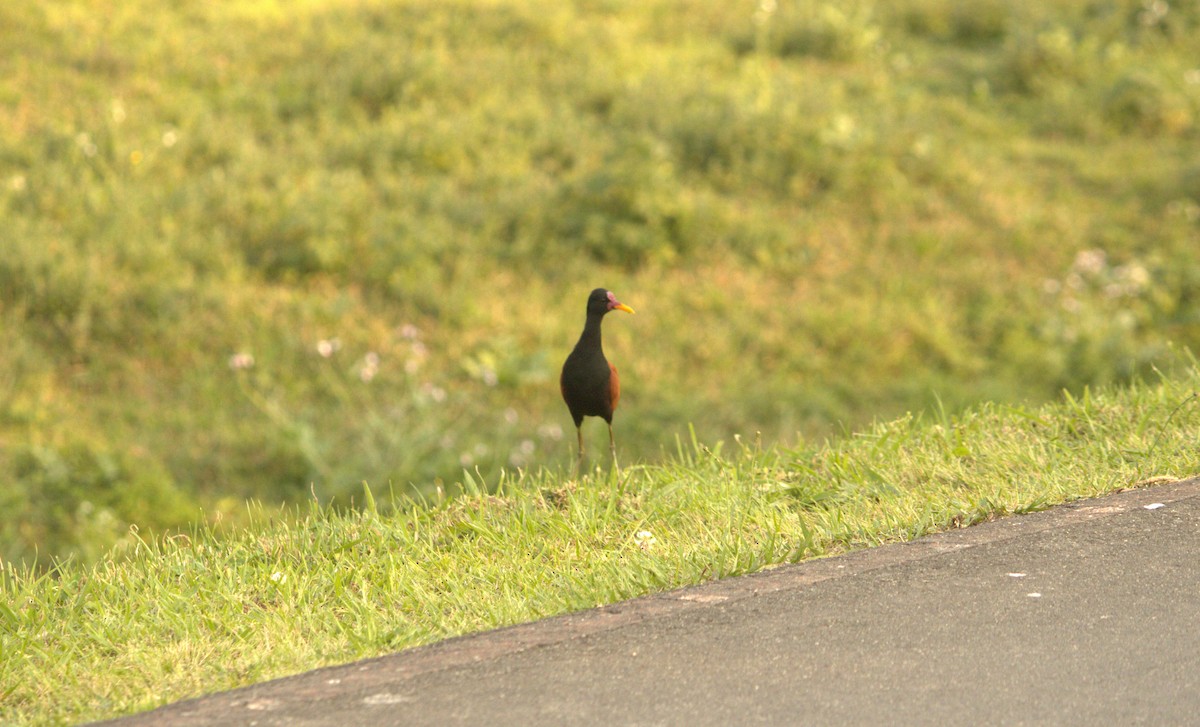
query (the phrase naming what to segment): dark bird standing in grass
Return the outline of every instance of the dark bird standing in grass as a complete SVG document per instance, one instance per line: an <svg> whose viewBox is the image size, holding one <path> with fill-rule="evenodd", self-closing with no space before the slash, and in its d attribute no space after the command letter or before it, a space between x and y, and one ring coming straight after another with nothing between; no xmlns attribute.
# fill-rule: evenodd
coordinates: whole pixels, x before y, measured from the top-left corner
<svg viewBox="0 0 1200 727"><path fill-rule="evenodd" d="M578 342L563 364L560 380L561 392L573 418L577 429L579 456L577 467L583 462L584 450L581 426L585 416L599 416L609 425L610 447L615 467L617 461L612 426L612 417L618 403L620 391L617 369L604 357L601 342L601 325L603 317L611 310L619 310L633 314L634 310L618 301L613 293L598 287L588 297L586 323Z"/></svg>

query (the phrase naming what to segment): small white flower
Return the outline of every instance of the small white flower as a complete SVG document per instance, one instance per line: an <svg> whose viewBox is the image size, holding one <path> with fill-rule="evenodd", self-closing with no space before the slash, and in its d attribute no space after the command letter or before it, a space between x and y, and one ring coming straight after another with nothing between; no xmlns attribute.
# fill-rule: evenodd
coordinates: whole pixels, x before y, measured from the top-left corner
<svg viewBox="0 0 1200 727"><path fill-rule="evenodd" d="M169 129L163 133L161 140L163 146L167 148L173 147L178 142L178 133L173 129Z"/></svg>
<svg viewBox="0 0 1200 727"><path fill-rule="evenodd" d="M245 352L239 352L230 357L228 363L229 367L234 370L243 370L251 368L255 365L255 360L252 354Z"/></svg>
<svg viewBox="0 0 1200 727"><path fill-rule="evenodd" d="M286 582L287 578L286 574L282 572L275 572L270 576L270 580L277 583L281 584Z"/></svg>
<svg viewBox="0 0 1200 727"><path fill-rule="evenodd" d="M1096 274L1100 272L1105 268L1107 261L1107 256L1104 250L1098 249L1085 250L1078 253L1074 262L1074 269L1082 273L1091 274Z"/></svg>
<svg viewBox="0 0 1200 727"><path fill-rule="evenodd" d="M85 132L82 132L77 135L75 140L79 148L81 149L85 156L91 157L96 155L98 149L95 143L90 139L90 135Z"/></svg>
<svg viewBox="0 0 1200 727"><path fill-rule="evenodd" d="M316 347L318 354L324 358L328 358L341 348L341 342L337 337L330 339L324 339L318 342Z"/></svg>
<svg viewBox="0 0 1200 727"><path fill-rule="evenodd" d="M510 464L515 467L523 467L527 465L536 448L534 441L526 439L521 441L517 447L511 453L509 459Z"/></svg>
<svg viewBox="0 0 1200 727"><path fill-rule="evenodd" d="M1131 286L1139 289L1143 288L1149 284L1151 279L1149 271L1143 266L1137 263L1131 263L1125 266L1121 270L1123 277L1127 279Z"/></svg>
<svg viewBox="0 0 1200 727"><path fill-rule="evenodd" d="M359 372L360 378L364 383L369 382L377 375L379 368L380 358L378 354L374 352L369 352L365 355L364 360Z"/></svg>
<svg viewBox="0 0 1200 727"><path fill-rule="evenodd" d="M762 24L768 22L777 9L777 0L761 0L758 6L753 13L753 18L754 22Z"/></svg>
<svg viewBox="0 0 1200 727"><path fill-rule="evenodd" d="M1170 7L1168 3L1164 0L1148 0L1142 3L1144 9L1139 15L1139 19L1143 24L1148 26L1160 23L1168 14Z"/></svg>
<svg viewBox="0 0 1200 727"><path fill-rule="evenodd" d="M653 547L656 542L654 535L649 530L640 530L635 535L635 542L640 549L647 552Z"/></svg>

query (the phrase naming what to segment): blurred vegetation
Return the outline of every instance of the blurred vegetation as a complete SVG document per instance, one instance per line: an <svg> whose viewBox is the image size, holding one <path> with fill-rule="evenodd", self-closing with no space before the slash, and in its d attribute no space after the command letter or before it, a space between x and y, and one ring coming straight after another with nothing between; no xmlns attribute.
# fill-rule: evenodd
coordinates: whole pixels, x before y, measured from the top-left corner
<svg viewBox="0 0 1200 727"><path fill-rule="evenodd" d="M76 552L88 558L144 529L243 519L245 498L349 502L365 479L378 491L449 488L463 468L558 466L570 460L570 422L555 385L559 364L579 333L587 291L603 284L640 312L606 324L606 345L625 383L616 434L625 462L656 459L691 422L703 442L741 432L794 441L937 404L953 411L978 400L1037 401L1087 384L1124 381L1146 372L1174 346L1200 345L1200 6L1156 0L1089 2L701 2L697 0L304 0L192 4L104 0L0 3L0 257L0 558L32 561Z"/></svg>

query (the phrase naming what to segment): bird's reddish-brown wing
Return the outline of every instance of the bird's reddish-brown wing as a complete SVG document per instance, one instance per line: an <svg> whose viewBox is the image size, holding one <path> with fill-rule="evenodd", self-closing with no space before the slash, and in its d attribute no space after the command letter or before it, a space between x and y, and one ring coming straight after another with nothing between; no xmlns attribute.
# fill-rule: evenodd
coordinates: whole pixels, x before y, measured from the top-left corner
<svg viewBox="0 0 1200 727"><path fill-rule="evenodd" d="M619 376L615 366L609 363L610 372L611 372L609 385L610 403L610 411L615 411L618 404L620 393Z"/></svg>

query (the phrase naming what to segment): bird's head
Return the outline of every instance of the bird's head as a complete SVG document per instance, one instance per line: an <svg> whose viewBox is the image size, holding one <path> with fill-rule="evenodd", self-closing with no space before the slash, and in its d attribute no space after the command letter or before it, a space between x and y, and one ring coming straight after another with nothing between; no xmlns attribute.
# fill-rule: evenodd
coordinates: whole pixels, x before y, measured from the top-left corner
<svg viewBox="0 0 1200 727"><path fill-rule="evenodd" d="M620 310L631 314L635 312L632 308L618 301L612 292L602 288L597 288L591 292L588 301L587 311L589 315L603 315L612 310Z"/></svg>

